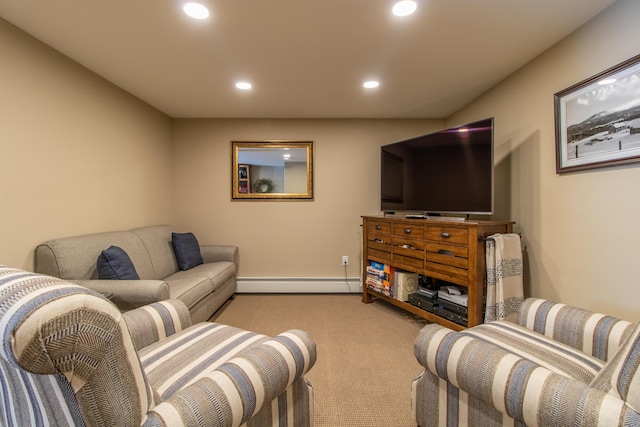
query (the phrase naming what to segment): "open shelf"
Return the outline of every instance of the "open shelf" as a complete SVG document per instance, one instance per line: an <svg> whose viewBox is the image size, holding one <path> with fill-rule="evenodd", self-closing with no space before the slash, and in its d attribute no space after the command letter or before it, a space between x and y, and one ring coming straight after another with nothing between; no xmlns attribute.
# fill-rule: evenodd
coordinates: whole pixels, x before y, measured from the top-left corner
<svg viewBox="0 0 640 427"><path fill-rule="evenodd" d="M410 312L417 316L427 320L433 323L437 323L447 327L453 330L460 331L466 328L465 327L450 321L437 315L410 304L385 295L369 288L366 292L372 297L381 299L396 306L401 308L406 311Z"/></svg>

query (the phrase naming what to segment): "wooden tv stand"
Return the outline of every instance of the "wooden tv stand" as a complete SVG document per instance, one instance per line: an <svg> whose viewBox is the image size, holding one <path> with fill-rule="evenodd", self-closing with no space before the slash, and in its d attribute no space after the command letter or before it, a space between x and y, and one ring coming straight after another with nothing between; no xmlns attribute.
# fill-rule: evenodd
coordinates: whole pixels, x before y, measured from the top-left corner
<svg viewBox="0 0 640 427"><path fill-rule="evenodd" d="M468 327L474 326L483 322L484 290L486 286L485 247L484 238L496 233L512 233L514 221L449 221L434 219L408 219L403 217L363 216L363 274L362 281L363 303L370 303L373 298L379 298L427 320L457 330L462 330L464 327L449 320L410 304L368 288L366 284L366 267L373 261L389 265L399 269L424 275L467 287L468 293Z"/></svg>

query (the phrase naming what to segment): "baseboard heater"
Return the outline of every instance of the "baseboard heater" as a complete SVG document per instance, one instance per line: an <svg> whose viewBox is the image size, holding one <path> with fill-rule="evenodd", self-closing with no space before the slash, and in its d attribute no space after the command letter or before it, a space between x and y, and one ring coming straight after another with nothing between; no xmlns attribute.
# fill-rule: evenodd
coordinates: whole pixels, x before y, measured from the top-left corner
<svg viewBox="0 0 640 427"><path fill-rule="evenodd" d="M291 278L253 277L241 277L237 279L237 293L358 293L362 292L360 277L343 278L332 277L322 278Z"/></svg>

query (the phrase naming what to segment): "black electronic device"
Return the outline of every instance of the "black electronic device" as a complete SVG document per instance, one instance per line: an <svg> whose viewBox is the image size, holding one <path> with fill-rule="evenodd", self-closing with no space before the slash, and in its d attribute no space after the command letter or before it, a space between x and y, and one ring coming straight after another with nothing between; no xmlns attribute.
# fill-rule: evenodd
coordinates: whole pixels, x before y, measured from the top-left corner
<svg viewBox="0 0 640 427"><path fill-rule="evenodd" d="M468 314L468 308L461 305L450 302L441 298L441 299L438 300L438 305L447 310L454 313L459 314L466 317Z"/></svg>
<svg viewBox="0 0 640 427"><path fill-rule="evenodd" d="M432 290L425 288L418 288L416 292L417 293L422 295L433 300L437 299L438 291Z"/></svg>
<svg viewBox="0 0 640 427"><path fill-rule="evenodd" d="M450 311L445 309L439 305L435 305L433 308L433 312L439 316L449 320L462 326L467 327L468 325L468 321L467 317Z"/></svg>
<svg viewBox="0 0 640 427"><path fill-rule="evenodd" d="M410 304L432 313L434 312L435 302L436 304L436 298L430 298L420 293L414 293L409 295L408 299Z"/></svg>
<svg viewBox="0 0 640 427"><path fill-rule="evenodd" d="M493 213L494 178L493 153L493 117L387 145L381 147L381 210L387 212L408 211L415 215L450 213L455 214L484 214L489 215Z"/></svg>

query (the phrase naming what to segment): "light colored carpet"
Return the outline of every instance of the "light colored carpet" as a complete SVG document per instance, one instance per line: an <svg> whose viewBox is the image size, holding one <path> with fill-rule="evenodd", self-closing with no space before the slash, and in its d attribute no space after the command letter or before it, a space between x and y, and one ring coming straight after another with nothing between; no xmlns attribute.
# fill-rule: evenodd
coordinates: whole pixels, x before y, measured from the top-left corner
<svg viewBox="0 0 640 427"><path fill-rule="evenodd" d="M415 426L411 413L411 381L422 371L413 354L413 341L426 322L383 301L376 301L371 304L362 304L360 295L350 294L327 295L323 294L280 294L272 295L240 294L210 320L266 334L271 336L292 328L306 330L316 343L318 354L317 363L306 376L313 383L315 396L315 427L394 427Z"/></svg>

